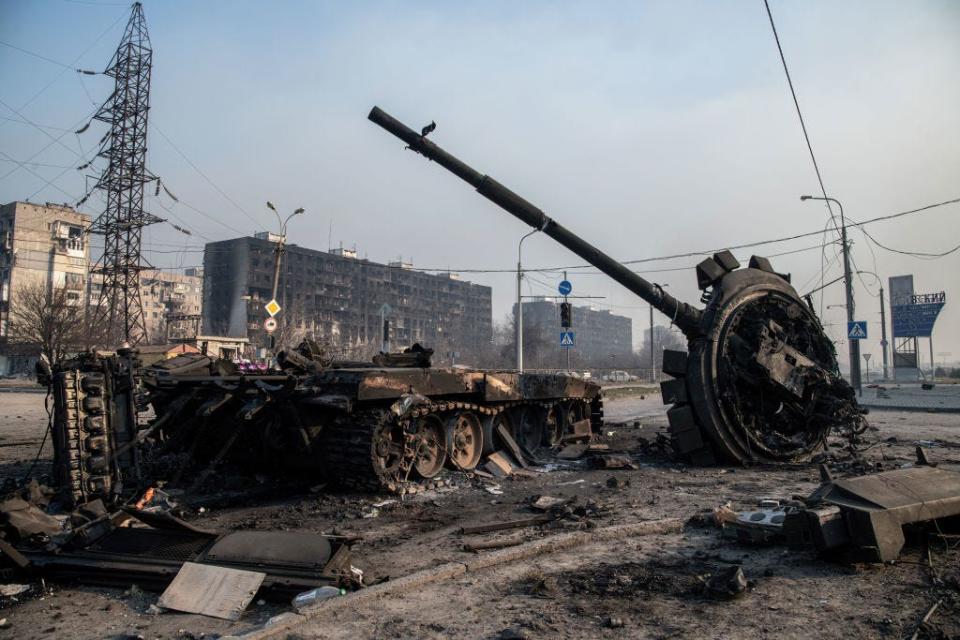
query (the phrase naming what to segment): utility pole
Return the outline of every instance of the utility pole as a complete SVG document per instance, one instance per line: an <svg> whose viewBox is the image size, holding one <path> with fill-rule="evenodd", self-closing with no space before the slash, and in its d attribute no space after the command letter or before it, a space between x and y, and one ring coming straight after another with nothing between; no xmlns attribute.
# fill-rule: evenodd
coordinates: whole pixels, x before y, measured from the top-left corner
<svg viewBox="0 0 960 640"><path fill-rule="evenodd" d="M818 197L803 195L800 201L813 200L832 202L837 204L840 210L842 251L843 259L847 318L848 324L854 321L855 315L852 275L850 263L850 254L845 221L842 204L833 197ZM850 370L850 382L855 391L861 393L860 350L859 340L848 339Z"/></svg>
<svg viewBox="0 0 960 640"><path fill-rule="evenodd" d="M271 202L267 201L267 207L277 215L278 222L280 223L280 231L274 252L275 258L273 284L271 301L275 301L278 293L278 287L282 257L285 251L284 247L285 241L287 224L292 217L304 213L304 208L299 208L292 212L285 220L281 218L279 213ZM270 348L271 352L275 352L276 342L274 332L270 330L269 335Z"/></svg>
<svg viewBox="0 0 960 640"><path fill-rule="evenodd" d="M657 380L655 361L654 340L654 309L652 305L650 308L650 369L651 382L656 384Z"/></svg>
<svg viewBox="0 0 960 640"><path fill-rule="evenodd" d="M93 188L103 190L106 197L106 209L92 224L90 231L104 236L104 253L92 271L101 274L102 282L92 325L106 329L104 340L108 346L118 346L122 343L134 346L147 339L140 289L140 272L149 266L142 261L141 240L143 227L162 220L143 210L144 191L146 183L159 179L146 170L147 123L152 62L152 51L141 3L135 2L122 40L104 74L115 79L115 90L92 118L110 124L110 129L101 142L97 155L109 162ZM89 192L78 204L82 204L90 196Z"/></svg>
<svg viewBox="0 0 960 640"><path fill-rule="evenodd" d="M565 350L566 364L566 369L568 373L570 370L570 349L568 346ZM564 270L563 275L563 280L566 281L567 279L567 272L568 271ZM564 295L564 303L568 303L567 295ZM571 315L572 318L572 312Z"/></svg>
<svg viewBox="0 0 960 640"><path fill-rule="evenodd" d="M524 240L540 230L536 229L522 236L519 242L518 247L517 278L517 297L516 302L517 308L515 316L515 335L516 357L516 368L519 373L523 373L523 322L522 299L522 245Z"/></svg>
<svg viewBox="0 0 960 640"><path fill-rule="evenodd" d="M883 379L888 380L888 345L886 329L885 311L884 290L881 285L879 293L880 297L881 332L882 337L881 341L883 370Z"/></svg>

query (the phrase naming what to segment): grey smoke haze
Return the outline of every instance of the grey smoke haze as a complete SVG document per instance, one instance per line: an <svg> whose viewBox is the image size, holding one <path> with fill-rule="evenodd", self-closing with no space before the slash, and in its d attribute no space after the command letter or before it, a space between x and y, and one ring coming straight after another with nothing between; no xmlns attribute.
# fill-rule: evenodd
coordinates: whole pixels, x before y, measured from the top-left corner
<svg viewBox="0 0 960 640"><path fill-rule="evenodd" d="M452 175L404 150L401 143L365 120L374 103L417 128L435 119L434 140L469 163L500 180L615 257L629 259L708 249L825 228L825 207L798 199L818 190L762 2L480 3L145 2L155 52L151 121L253 220L221 196L154 130L150 140L150 165L180 199L243 232L276 223L263 204L268 198L283 209L308 208L291 229L292 242L319 249L342 241L376 262L403 257L422 267L512 269L524 226L477 195ZM960 196L960 5L955 2L772 3L772 7L829 194L843 201L848 216L861 220ZM0 3L0 39L70 64L126 7L6 0ZM0 98L16 108L65 71L23 114L37 123L72 129L110 89L106 77L87 78L0 46ZM853 231L857 266L886 277L913 272L918 291L947 290L948 304L938 323L934 346L960 360L960 252L932 262L869 248L863 234ZM940 252L960 243L960 204L867 228L882 244L911 250ZM187 238L164 224L146 232L150 261L163 266L201 264L200 237ZM634 318L636 341L647 321L647 306L601 275L571 275L577 294L607 296L599 302ZM238 234L163 196L149 199L151 211L217 240ZM0 181L1 199L68 200L67 195L22 169ZM0 120L1 150L24 161L51 140L23 124ZM804 291L819 285L820 249L774 258ZM880 354L876 280L866 275L856 283L857 315L874 323L864 351ZM525 243L524 264L542 267L582 262L547 238L533 237ZM515 277L506 273L463 276L494 287L495 321L510 311ZM693 269L648 274L682 298L698 299ZM122 20L75 66L103 68L121 35ZM67 166L78 158L55 144L32 161ZM53 183L74 197L84 193L84 177L73 169ZM559 275L534 273L526 293L552 293ZM62 139L80 154L94 146L102 130L94 126L86 136ZM756 249L767 255L818 245L818 237ZM828 309L824 319L834 337L842 335L843 309ZM661 270L694 265L695 257L637 267ZM840 274L832 245L826 249L827 281ZM824 305L842 304L841 284L826 291ZM48 180L62 169L33 167ZM93 197L85 209L95 216L99 206Z"/></svg>

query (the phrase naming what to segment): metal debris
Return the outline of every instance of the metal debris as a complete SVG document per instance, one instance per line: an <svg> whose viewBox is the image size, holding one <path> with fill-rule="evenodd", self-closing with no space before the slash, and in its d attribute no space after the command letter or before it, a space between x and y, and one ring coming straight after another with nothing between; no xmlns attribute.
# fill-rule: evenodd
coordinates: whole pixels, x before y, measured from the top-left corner
<svg viewBox="0 0 960 640"><path fill-rule="evenodd" d="M872 562L890 562L897 559L905 543L904 526L931 521L939 531L949 531L948 519L960 515L960 473L927 466L915 466L869 475L825 481L806 501L809 507L786 515L784 529L789 544L798 547L813 547L822 552L847 548L859 559Z"/></svg>
<svg viewBox="0 0 960 640"><path fill-rule="evenodd" d="M266 573L185 562L176 576L160 597L157 605L162 608L199 614L229 620L237 620L252 600L266 577Z"/></svg>
<svg viewBox="0 0 960 640"><path fill-rule="evenodd" d="M399 354L380 354L372 362L332 361L317 344L305 341L296 349L277 356L282 369L258 373L240 372L233 363L189 353L141 369L134 349L107 355L85 354L60 366L53 374L55 469L59 486L76 505L99 497L110 503L164 483L168 495L157 508L172 508L168 487L179 487L189 477L188 493L209 492L223 466L239 460L265 469L280 463L286 472L311 473L342 487L406 494L429 487L446 467L470 473L481 463L483 453L503 448L524 469L540 447L558 445L566 434L588 440L593 426L603 419L598 385L569 374L430 368L430 350L416 345ZM140 416L149 403L157 416L150 424L140 425ZM143 507L163 497L156 488Z"/></svg>

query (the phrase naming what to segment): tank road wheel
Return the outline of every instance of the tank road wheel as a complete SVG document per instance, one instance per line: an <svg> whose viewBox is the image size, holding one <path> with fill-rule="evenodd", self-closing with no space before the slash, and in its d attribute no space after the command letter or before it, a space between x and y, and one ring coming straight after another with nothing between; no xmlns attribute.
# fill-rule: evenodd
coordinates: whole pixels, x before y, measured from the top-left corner
<svg viewBox="0 0 960 640"><path fill-rule="evenodd" d="M544 416L543 433L543 445L551 447L558 445L561 441L566 432L568 423L567 418L568 412L561 404L557 403L550 406L542 412Z"/></svg>
<svg viewBox="0 0 960 640"><path fill-rule="evenodd" d="M414 469L421 478L428 479L435 477L442 470L447 457L446 440L446 431L442 420L437 415L427 415L418 418L415 429L415 448Z"/></svg>
<svg viewBox="0 0 960 640"><path fill-rule="evenodd" d="M482 416L482 427L483 435L482 442L484 454L488 454L493 453L499 449L498 445L500 439L497 433L499 425L503 425L509 433L513 433L512 423L506 411L501 411L491 415Z"/></svg>
<svg viewBox="0 0 960 640"><path fill-rule="evenodd" d="M448 417L446 424L446 438L448 457L448 465L455 469L470 471L476 467L480 459L483 449L483 429L479 419L473 412L455 412Z"/></svg>
<svg viewBox="0 0 960 640"><path fill-rule="evenodd" d="M540 446L544 439L544 413L540 407L531 405L519 408L519 416L515 424L514 437L518 444L529 453L534 453Z"/></svg>

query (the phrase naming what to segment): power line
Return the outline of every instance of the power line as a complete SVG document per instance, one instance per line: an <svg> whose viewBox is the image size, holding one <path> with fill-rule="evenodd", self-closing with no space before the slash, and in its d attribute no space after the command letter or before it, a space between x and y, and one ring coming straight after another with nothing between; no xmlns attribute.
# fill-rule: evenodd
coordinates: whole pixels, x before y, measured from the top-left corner
<svg viewBox="0 0 960 640"><path fill-rule="evenodd" d="M55 131L66 132L70 132L75 129L67 129L59 127L48 125L42 125L34 123L32 126L36 127L40 127L45 129L49 129ZM22 119L12 118L5 116L0 115L0 120L2 120L24 124L31 126L31 123L26 121Z"/></svg>
<svg viewBox="0 0 960 640"><path fill-rule="evenodd" d="M875 244L879 247L888 251L904 255L926 259L935 259L944 257L960 250L960 244L952 248L943 252L935 253L912 251L898 249L886 246L875 239L870 233L865 230L861 229L866 236Z"/></svg>
<svg viewBox="0 0 960 640"><path fill-rule="evenodd" d="M180 156L192 168L222 196L235 207L251 220L259 228L263 226L263 222L256 219L242 207L237 203L218 186L177 147L155 122L152 126Z"/></svg>
<svg viewBox="0 0 960 640"><path fill-rule="evenodd" d="M821 230L814 231L771 239L724 247L720 247L706 250L656 257L623 261L622 264L637 264L646 262L663 261L677 258L707 255L726 249L731 250L749 248L770 244L774 244L819 235L824 232ZM877 217L860 222L853 223L847 226L860 227L877 222L893 219L912 214L930 210L935 208L952 204L960 203L960 198L952 199L906 211ZM574 266L556 267L552 270L589 268L593 265L572 265ZM826 243L822 246L829 246L834 243Z"/></svg>
<svg viewBox="0 0 960 640"><path fill-rule="evenodd" d="M128 15L126 9L113 23L97 36L95 40L74 59L73 64L77 64L81 58L95 46L122 20ZM20 110L24 109L31 104L51 87L66 71L65 68L28 100L20 106ZM0 123L1 128L6 123Z"/></svg>
<svg viewBox="0 0 960 640"><path fill-rule="evenodd" d="M709 255L724 249L735 250L773 244L820 235L825 232L821 229L794 235L730 246L662 256L623 261L622 264L637 264L666 261L679 258ZM861 227L878 222L886 221L952 204L960 203L960 198L956 198L897 213L884 215L858 222L852 222L849 226ZM415 267L407 269L426 272L491 273L516 273L516 269L430 268ZM543 267L524 269L526 273L550 273L564 270L585 269L593 269L593 265L582 265ZM836 245L837 241L830 240L813 246L768 255L767 257L777 257ZM193 244L190 251L195 253L225 251L230 250L201 247ZM655 271L644 271L640 273L660 272L689 269L689 266ZM591 275L587 272L578 272L578 275ZM837 259L836 255L830 263Z"/></svg>
<svg viewBox="0 0 960 640"><path fill-rule="evenodd" d="M766 10L782 64L796 110L812 163L814 167L820 188L835 228L839 235L840 229L836 221L824 184L822 177L812 146L805 122L799 104L796 92L789 71L785 57L776 28L768 0L764 0Z"/></svg>
<svg viewBox="0 0 960 640"><path fill-rule="evenodd" d="M60 165L16 160L8 155L4 152L0 151L2 153L7 157L5 158L0 158L0 161L4 162L8 162L20 165L26 165L46 168L69 169L73 169L73 166Z"/></svg>
<svg viewBox="0 0 960 640"><path fill-rule="evenodd" d="M0 45L3 45L25 54L45 61L64 68L88 75L96 75L98 72L83 70L50 58L40 54L20 47L4 41L0 40Z"/></svg>

